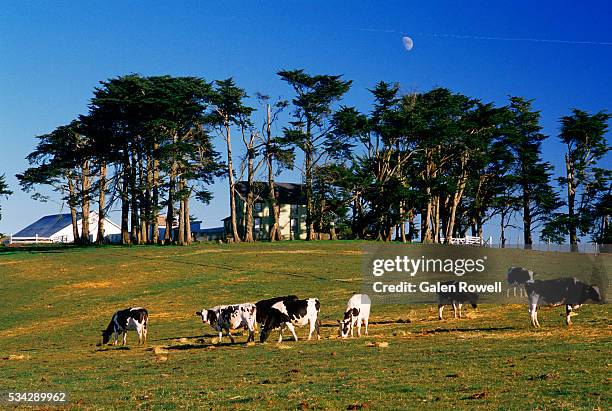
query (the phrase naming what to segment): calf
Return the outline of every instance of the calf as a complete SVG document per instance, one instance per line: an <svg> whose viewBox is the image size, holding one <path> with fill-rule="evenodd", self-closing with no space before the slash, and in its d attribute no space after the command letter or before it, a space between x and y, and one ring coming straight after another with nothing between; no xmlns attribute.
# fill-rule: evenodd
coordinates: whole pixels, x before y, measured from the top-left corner
<svg viewBox="0 0 612 411"><path fill-rule="evenodd" d="M312 338L312 334L316 329L317 339L320 339L320 322L318 317L320 309L320 303L318 299L314 298L310 298L305 300L292 300L277 302L272 306L260 333L260 341L264 343L272 330L279 328L280 331L278 343L282 342L282 331L285 326L291 331L295 341L298 340L294 326L303 326L309 323L310 329L308 340Z"/></svg>
<svg viewBox="0 0 612 411"><path fill-rule="evenodd" d="M350 332L351 337L353 337L353 331L356 324L358 333L359 338L361 335L361 330L362 322L365 326L365 334L368 335L368 324L371 305L371 301L368 295L364 294L355 294L349 299L343 320L339 321L339 334L342 338L346 338Z"/></svg>
<svg viewBox="0 0 612 411"><path fill-rule="evenodd" d="M443 320L443 310L445 304L451 304L453 308L454 318L462 318L461 311L463 303L467 302L471 304L473 308L477 308L478 294L470 292L459 292L459 281L449 281L440 283L443 286L447 286L451 291L445 292L441 291L437 292L438 300L438 314L439 320Z"/></svg>
<svg viewBox="0 0 612 411"><path fill-rule="evenodd" d="M278 297L262 300L256 303L256 321L260 326L262 328L271 309L273 305L279 302L284 301L293 301L298 300L298 297L294 295L287 295L289 296Z"/></svg>
<svg viewBox="0 0 612 411"><path fill-rule="evenodd" d="M543 303L555 306L566 305L566 324L571 325L571 315L572 311L578 308L588 300L601 303L602 299L598 286L590 285L573 278L560 278L551 280L542 280L528 281L525 286L529 302L529 311L532 325L539 328L540 326L537 316L537 305Z"/></svg>
<svg viewBox="0 0 612 411"><path fill-rule="evenodd" d="M249 336L246 342L254 341L254 329L256 317L256 304L248 303L243 304L227 305L216 306L210 309L196 312L196 315L201 317L203 323L208 323L214 330L218 332L220 343L222 338L222 333L225 329L232 343L234 343L234 339L230 331L242 327L249 330Z"/></svg>
<svg viewBox="0 0 612 411"><path fill-rule="evenodd" d="M107 328L102 331L103 344L107 344L109 342L111 334L114 334L113 346L117 344L119 334L123 334L122 339L122 344L126 345L127 333L128 330L136 331L138 335L138 344L146 343L147 335L148 313L146 309L138 307L117 311L113 316Z"/></svg>
<svg viewBox="0 0 612 411"><path fill-rule="evenodd" d="M507 274L507 281L509 285L513 287L514 297L516 297L518 287L521 298L523 295L524 285L528 282L534 281L534 275L533 271L528 270L522 267L510 267ZM507 298L509 298L510 292L510 287L507 290Z"/></svg>

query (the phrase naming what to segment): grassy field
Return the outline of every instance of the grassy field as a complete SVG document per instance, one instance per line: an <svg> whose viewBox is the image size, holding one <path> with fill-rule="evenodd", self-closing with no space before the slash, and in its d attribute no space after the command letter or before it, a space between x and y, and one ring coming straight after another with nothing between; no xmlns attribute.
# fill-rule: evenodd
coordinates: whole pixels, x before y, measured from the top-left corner
<svg viewBox="0 0 612 411"><path fill-rule="evenodd" d="M540 311L541 330L530 329L526 305L484 305L467 311L467 319L438 321L434 305L373 305L369 337L338 340L336 324L352 291L360 291L362 242L287 242L280 244L199 245L188 247L110 247L0 252L0 391L67 391L69 398L68 408L170 409L179 408L231 409L439 409L611 409L612 330L610 305L587 305L581 308L572 328L564 326L560 307ZM290 293L322 300L322 341L286 341L277 346L274 333L269 343L246 346L246 333L239 334L236 344L212 345L214 333L193 314L196 310L222 303L246 302ZM114 310L131 306L144 306L150 311L149 340L147 347L136 347L135 333L128 334L128 347L96 346ZM515 250L496 250L511 265L519 265L540 253ZM304 338L308 331L303 327L297 334ZM572 258L559 254L554 259Z"/></svg>

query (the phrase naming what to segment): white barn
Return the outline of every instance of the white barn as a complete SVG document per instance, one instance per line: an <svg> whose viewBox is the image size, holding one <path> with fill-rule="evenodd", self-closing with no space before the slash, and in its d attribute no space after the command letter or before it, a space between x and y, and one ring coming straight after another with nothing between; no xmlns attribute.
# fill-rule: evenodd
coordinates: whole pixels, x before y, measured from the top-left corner
<svg viewBox="0 0 612 411"><path fill-rule="evenodd" d="M42 242L65 243L73 243L74 239L71 216L70 213L45 216L10 237L9 243L35 243ZM104 218L104 225L105 239L110 239L113 234L121 234L121 227L107 218ZM99 215L93 210L89 215L89 223L90 241L95 241L97 235ZM77 215L77 221L78 231L81 232L83 222L81 216Z"/></svg>

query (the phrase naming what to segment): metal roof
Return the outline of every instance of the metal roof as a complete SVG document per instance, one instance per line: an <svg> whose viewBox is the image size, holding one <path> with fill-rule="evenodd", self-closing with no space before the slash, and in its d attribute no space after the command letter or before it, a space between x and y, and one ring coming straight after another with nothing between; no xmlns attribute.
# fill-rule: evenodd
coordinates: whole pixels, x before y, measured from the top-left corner
<svg viewBox="0 0 612 411"><path fill-rule="evenodd" d="M37 235L41 237L50 237L59 231L72 224L71 213L65 214L57 214L45 216L13 235L15 237L33 237ZM80 214L77 215L77 219L81 219Z"/></svg>

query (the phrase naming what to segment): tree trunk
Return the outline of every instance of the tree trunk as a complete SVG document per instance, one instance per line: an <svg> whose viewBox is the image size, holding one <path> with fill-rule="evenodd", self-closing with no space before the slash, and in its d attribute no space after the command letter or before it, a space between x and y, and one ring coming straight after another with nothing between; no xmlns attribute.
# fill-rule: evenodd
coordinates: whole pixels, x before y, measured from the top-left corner
<svg viewBox="0 0 612 411"><path fill-rule="evenodd" d="M269 236L269 241L278 241L282 240L282 236L279 224L280 214L280 207L277 203L275 190L274 179L273 160L274 154L272 151L272 138L271 125L272 121L271 114L271 108L270 104L267 104L266 109L267 109L266 118L266 153L265 158L268 171L268 197L270 204L270 214L271 220ZM291 229L291 220L292 216L290 216L290 231Z"/></svg>
<svg viewBox="0 0 612 411"><path fill-rule="evenodd" d="M138 160L139 180L138 184L139 190L138 189L139 207L140 214L139 235L139 244L144 244L148 242L147 224L148 214L147 210L148 194L148 176L145 171L144 163L144 159L142 155L138 155Z"/></svg>
<svg viewBox="0 0 612 411"><path fill-rule="evenodd" d="M143 224L145 227L144 231L147 245L152 243L152 239L151 225L156 216L152 208L152 197L153 175L153 159L150 152L147 155L146 178L145 199Z"/></svg>
<svg viewBox="0 0 612 411"><path fill-rule="evenodd" d="M129 227L129 181L130 177L129 175L131 171L130 168L129 156L127 146L124 150L121 197L122 206L121 217L121 244L130 244Z"/></svg>
<svg viewBox="0 0 612 411"><path fill-rule="evenodd" d="M181 193L179 199L179 204L178 227L178 245L185 245L185 206L183 197L184 187L184 181L181 175L179 179L179 192Z"/></svg>
<svg viewBox="0 0 612 411"><path fill-rule="evenodd" d="M312 152L309 148L305 154L305 185L307 209L306 223L307 235L306 239L310 241L315 239L315 231L313 221L313 210L314 204L312 196L312 163L313 161L312 156L313 156Z"/></svg>
<svg viewBox="0 0 612 411"><path fill-rule="evenodd" d="M254 154L252 144L247 144L247 179L248 189L246 201L245 214L245 227L244 242L254 242L253 229L254 190L254 169L253 171Z"/></svg>
<svg viewBox="0 0 612 411"><path fill-rule="evenodd" d="M189 246L192 242L192 235L190 223L190 214L189 201L191 193L191 189L185 188L186 193L183 199L184 204L185 232L185 243Z"/></svg>
<svg viewBox="0 0 612 411"><path fill-rule="evenodd" d="M98 221L97 244L102 244L104 241L104 230L105 208L106 186L107 185L106 180L107 167L105 162L102 162L100 166L99 189L99 196L98 205L99 203L98 214L99 219Z"/></svg>
<svg viewBox="0 0 612 411"><path fill-rule="evenodd" d="M434 238L433 239L434 243L440 243L440 199L439 195L436 195L435 198L433 206L434 210L433 233Z"/></svg>
<svg viewBox="0 0 612 411"><path fill-rule="evenodd" d="M500 217L500 230L501 236L500 240L501 244L501 248L505 248L506 241L505 234L505 213L502 208L502 211Z"/></svg>
<svg viewBox="0 0 612 411"><path fill-rule="evenodd" d="M399 239L402 243L406 243L406 235L405 224L404 209L403 205L400 205L400 216L399 235Z"/></svg>
<svg viewBox="0 0 612 411"><path fill-rule="evenodd" d="M159 225L158 218L160 209L159 208L159 161L157 157L158 143L155 143L153 149L153 166L152 189L152 200L151 209L152 215L151 242L156 245L159 241Z"/></svg>
<svg viewBox="0 0 612 411"><path fill-rule="evenodd" d="M76 201L74 183L71 175L67 175L69 194L69 198L68 202L71 214L71 220L73 232L74 241L75 245L80 243L80 236L78 228L77 210L75 204Z"/></svg>
<svg viewBox="0 0 612 411"><path fill-rule="evenodd" d="M569 154L566 154L565 156L567 179L568 205L568 228L570 240L571 250L577 253L577 231L575 217L575 196L576 192L575 181L575 174L573 165L570 161Z"/></svg>
<svg viewBox="0 0 612 411"><path fill-rule="evenodd" d="M522 198L523 206L523 224L524 246L525 249L531 249L532 247L531 221L530 198L530 190L527 184L523 184L523 194Z"/></svg>
<svg viewBox="0 0 612 411"><path fill-rule="evenodd" d="M274 180L273 163L272 154L268 153L266 156L266 160L268 169L268 196L270 204L270 209L271 225L269 237L270 241L278 241L282 240L281 230L279 225L280 209L276 199ZM292 217L294 216L290 216L290 222ZM269 112L269 105L268 107L268 114Z"/></svg>
<svg viewBox="0 0 612 411"><path fill-rule="evenodd" d="M81 244L89 244L89 231L90 197L90 192L89 194L90 186L90 179L89 174L90 164L89 160L85 160L82 165L81 188L82 211Z"/></svg>
<svg viewBox="0 0 612 411"><path fill-rule="evenodd" d="M421 213L421 241L424 243L432 243L431 226L430 222L431 218L431 200L429 200L425 209Z"/></svg>
<svg viewBox="0 0 612 411"><path fill-rule="evenodd" d="M173 232L174 212L175 192L176 178L177 168L176 161L173 160L171 167L171 172L169 177L168 200L166 219L166 227L164 235L164 244L171 244L174 238Z"/></svg>
<svg viewBox="0 0 612 411"><path fill-rule="evenodd" d="M136 158L136 153L132 153L131 160L132 162L130 178L131 203L130 205L131 209L130 228L131 234L130 232L131 241L134 245L139 243L139 220L138 197L138 192L136 184L137 180L138 166Z"/></svg>
<svg viewBox="0 0 612 411"><path fill-rule="evenodd" d="M452 200L446 229L445 240L446 244L450 244L454 232L456 213L458 206L461 201L462 197L467 181L467 174L461 181L458 186L458 190L453 196Z"/></svg>
<svg viewBox="0 0 612 411"><path fill-rule="evenodd" d="M241 241L238 230L237 221L236 209L235 194L235 185L233 171L232 146L231 143L231 132L230 127L228 122L225 126L226 132L227 154L228 163L227 167L228 171L229 188L230 202L230 210L231 230L234 242L239 242Z"/></svg>
<svg viewBox="0 0 612 411"><path fill-rule="evenodd" d="M408 220L408 241L411 242L415 239L416 229L414 221L415 217L415 211L416 210L412 209L409 211Z"/></svg>
<svg viewBox="0 0 612 411"><path fill-rule="evenodd" d="M353 236L357 239L362 239L363 233L361 229L362 213L360 203L359 193L358 195L356 192L353 202L352 222L351 227Z"/></svg>

